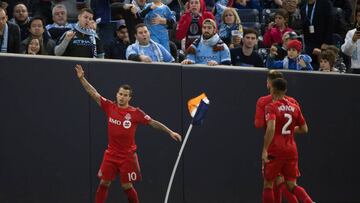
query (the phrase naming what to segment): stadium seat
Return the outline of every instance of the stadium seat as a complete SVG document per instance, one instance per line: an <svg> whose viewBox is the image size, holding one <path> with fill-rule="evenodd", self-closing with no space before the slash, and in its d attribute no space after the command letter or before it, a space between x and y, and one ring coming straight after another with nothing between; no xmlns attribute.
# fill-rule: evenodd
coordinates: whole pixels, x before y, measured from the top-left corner
<svg viewBox="0 0 360 203"><path fill-rule="evenodd" d="M259 35L261 35L261 24L258 22L243 22L241 23L242 25L245 29L248 28L252 28L258 31Z"/></svg>
<svg viewBox="0 0 360 203"><path fill-rule="evenodd" d="M237 12L240 18L242 23L245 22L259 22L259 11L256 9L237 9Z"/></svg>

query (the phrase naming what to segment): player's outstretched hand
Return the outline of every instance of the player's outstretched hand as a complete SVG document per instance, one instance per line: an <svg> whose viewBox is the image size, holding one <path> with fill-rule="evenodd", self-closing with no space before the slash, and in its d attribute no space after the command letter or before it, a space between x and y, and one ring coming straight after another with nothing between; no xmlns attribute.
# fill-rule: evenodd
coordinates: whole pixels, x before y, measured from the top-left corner
<svg viewBox="0 0 360 203"><path fill-rule="evenodd" d="M170 135L174 140L181 142L182 140L182 138L179 134L175 132L171 132Z"/></svg>
<svg viewBox="0 0 360 203"><path fill-rule="evenodd" d="M75 67L75 69L77 73L77 75L79 79L83 77L84 77L84 71L81 65L77 64Z"/></svg>

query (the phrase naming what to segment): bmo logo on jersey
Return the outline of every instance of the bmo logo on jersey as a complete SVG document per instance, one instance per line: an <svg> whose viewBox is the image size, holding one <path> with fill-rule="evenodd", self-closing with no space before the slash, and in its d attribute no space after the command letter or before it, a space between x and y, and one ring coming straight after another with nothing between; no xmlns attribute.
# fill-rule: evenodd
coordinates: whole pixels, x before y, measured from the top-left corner
<svg viewBox="0 0 360 203"><path fill-rule="evenodd" d="M121 121L114 119L110 117L109 118L109 122L114 124L117 125L121 126Z"/></svg>

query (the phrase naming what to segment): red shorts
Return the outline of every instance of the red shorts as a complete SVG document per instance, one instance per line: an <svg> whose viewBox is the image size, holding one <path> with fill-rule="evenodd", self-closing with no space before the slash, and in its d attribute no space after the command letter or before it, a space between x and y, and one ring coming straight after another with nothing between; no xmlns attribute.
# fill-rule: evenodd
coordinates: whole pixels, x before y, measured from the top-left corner
<svg viewBox="0 0 360 203"><path fill-rule="evenodd" d="M115 176L120 175L120 178L121 184L130 183L130 182L139 181L142 179L139 166L137 154L136 153L132 154L131 154L124 158L121 158L106 154L104 155L102 163L99 170L98 175L99 178L105 180L112 181L117 177Z"/></svg>
<svg viewBox="0 0 360 203"><path fill-rule="evenodd" d="M288 181L295 181L300 175L300 173L298 167L298 160L297 158L295 159L274 159L265 164L263 174L264 178L268 181L274 181L276 177L280 175L280 174L283 175L285 180Z"/></svg>

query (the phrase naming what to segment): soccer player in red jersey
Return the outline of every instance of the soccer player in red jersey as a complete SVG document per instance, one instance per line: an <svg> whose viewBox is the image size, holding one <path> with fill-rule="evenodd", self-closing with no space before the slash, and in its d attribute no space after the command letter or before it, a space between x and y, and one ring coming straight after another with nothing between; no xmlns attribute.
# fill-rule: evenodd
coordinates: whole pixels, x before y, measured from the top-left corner
<svg viewBox="0 0 360 203"><path fill-rule="evenodd" d="M282 203L282 196L284 196L288 203L298 203L298 202L295 196L287 190L286 186L284 182L284 178L280 174L276 179L275 183L273 187L274 193L275 203ZM272 103L272 97L270 93L269 95L263 96L258 99L256 106L255 119L254 123L256 128L266 128L265 115L265 106L271 103ZM268 72L267 79L267 89L270 89L271 83L271 81L277 78L283 78L283 74L279 71L275 70L271 70ZM288 100L298 105L298 103L294 98L287 96L285 96Z"/></svg>
<svg viewBox="0 0 360 203"><path fill-rule="evenodd" d="M288 189L295 195L297 199L304 203L313 203L313 201L303 188L296 184L296 179L299 177L300 173L298 169L298 154L296 144L294 138L294 133L308 133L308 128L299 106L287 100L285 96L287 88L287 83L285 79L281 78L277 78L271 82L270 92L274 101L265 107L265 116L267 125L264 139L264 143L262 155L264 181L263 198L263 203L274 203L273 184L275 179L280 172L284 176Z"/></svg>
<svg viewBox="0 0 360 203"><path fill-rule="evenodd" d="M85 90L91 97L103 110L106 114L108 122L108 146L104 154L103 160L98 175L100 182L96 194L96 203L105 203L108 193L108 188L117 175L120 175L121 185L127 196L129 203L137 203L139 202L137 193L133 186L132 182L141 180L141 176L140 169L136 152L135 136L135 132L138 124L150 125L152 127L163 131L169 134L175 141L181 141L181 137L178 133L174 132L160 122L153 119L138 108L134 108L128 104L132 96L132 88L128 85L121 85L116 95L116 102L110 101L100 95L97 91L85 78L83 69L81 65L76 65L75 69L78 77Z"/></svg>
<svg viewBox="0 0 360 203"><path fill-rule="evenodd" d="M266 128L265 117L265 106L272 102L272 97L269 93L268 95L260 97L257 101L256 107L255 118L254 124L256 128ZM275 70L271 70L268 72L267 81L267 89L270 89L271 83L271 81L277 78L283 78L283 74L279 71ZM285 96L289 101L299 105L297 101L293 98L289 96Z"/></svg>

